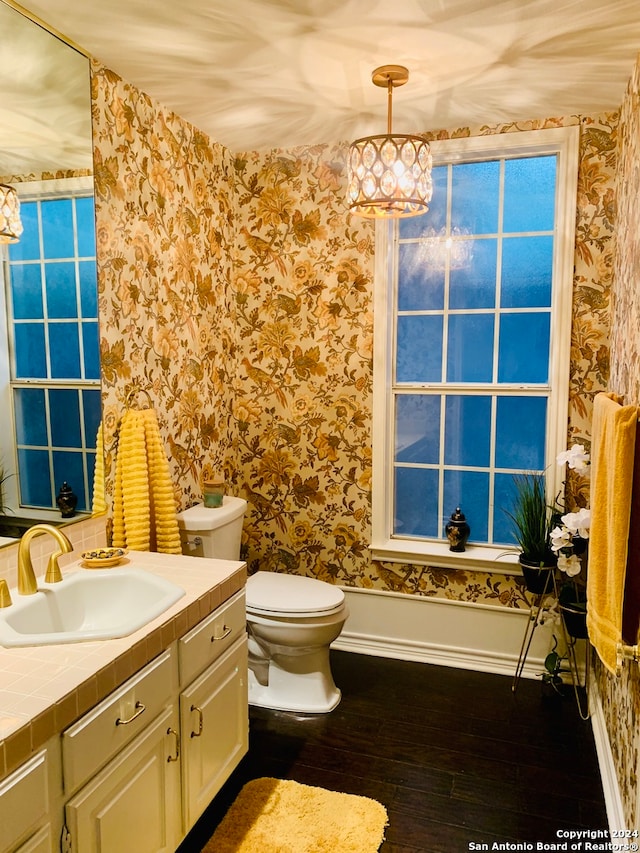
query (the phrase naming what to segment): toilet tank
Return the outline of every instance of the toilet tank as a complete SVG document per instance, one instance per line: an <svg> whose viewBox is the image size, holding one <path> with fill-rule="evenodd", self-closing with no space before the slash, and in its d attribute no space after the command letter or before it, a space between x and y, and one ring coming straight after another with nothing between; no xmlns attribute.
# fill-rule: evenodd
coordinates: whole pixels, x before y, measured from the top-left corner
<svg viewBox="0 0 640 853"><path fill-rule="evenodd" d="M224 496L222 506L209 508L200 503L178 514L178 518L183 554L190 556L202 556L211 558L232 560L236 561L240 559L241 534L247 501L236 496Z"/></svg>

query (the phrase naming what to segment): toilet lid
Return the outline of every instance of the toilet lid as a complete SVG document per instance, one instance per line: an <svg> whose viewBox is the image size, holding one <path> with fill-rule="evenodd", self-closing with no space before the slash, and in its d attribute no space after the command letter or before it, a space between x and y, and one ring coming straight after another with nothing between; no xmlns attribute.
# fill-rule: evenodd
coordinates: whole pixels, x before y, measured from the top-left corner
<svg viewBox="0 0 640 853"><path fill-rule="evenodd" d="M335 610L344 603L344 592L339 588L328 583L311 578L280 573L260 571L248 578L246 588L246 603L248 609L280 613L320 613Z"/></svg>

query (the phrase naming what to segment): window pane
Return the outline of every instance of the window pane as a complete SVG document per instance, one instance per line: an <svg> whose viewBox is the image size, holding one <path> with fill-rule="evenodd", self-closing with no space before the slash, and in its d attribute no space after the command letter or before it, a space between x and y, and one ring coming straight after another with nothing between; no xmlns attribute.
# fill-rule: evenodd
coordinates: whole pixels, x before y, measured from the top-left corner
<svg viewBox="0 0 640 853"><path fill-rule="evenodd" d="M80 452L53 451L54 481L56 491L56 495L63 483L66 481L78 498L77 510L86 508L86 498L84 486L84 478L83 457Z"/></svg>
<svg viewBox="0 0 640 853"><path fill-rule="evenodd" d="M78 391L73 389L49 389L51 428L51 442L53 446L68 447L82 447L82 440L80 422L80 413Z"/></svg>
<svg viewBox="0 0 640 853"><path fill-rule="evenodd" d="M51 374L52 378L70 379L81 378L80 369L80 358L78 328L75 323L49 323L49 332L51 368Z"/></svg>
<svg viewBox="0 0 640 853"><path fill-rule="evenodd" d="M451 248L451 260L449 305L453 309L494 308L495 302L497 251L497 241L493 239L475 240L453 241ZM461 262L456 265L456 250Z"/></svg>
<svg viewBox="0 0 640 853"><path fill-rule="evenodd" d="M48 450L29 450L19 449L18 454L18 460L20 491L21 502L33 506L53 507L50 482L49 459Z"/></svg>
<svg viewBox="0 0 640 853"><path fill-rule="evenodd" d="M497 401L496 445L496 467L536 471L544 470L546 419L547 401L545 397L513 396L515 397L499 397Z"/></svg>
<svg viewBox="0 0 640 853"><path fill-rule="evenodd" d="M40 268L39 264L13 264L10 269L11 291L14 319L40 319L44 317L43 307L42 284Z"/></svg>
<svg viewBox="0 0 640 853"><path fill-rule="evenodd" d="M411 462L427 464L436 464L439 459L441 397L433 395L399 395L396 399L396 430L395 459L399 462Z"/></svg>
<svg viewBox="0 0 640 853"><path fill-rule="evenodd" d="M76 291L76 276L75 263L49 263L45 264L46 293L48 316L52 318L76 318L78 314Z"/></svg>
<svg viewBox="0 0 640 853"><path fill-rule="evenodd" d="M536 157L507 160L505 166L503 229L506 232L543 231L552 231L554 227L555 199L556 155Z"/></svg>
<svg viewBox="0 0 640 853"><path fill-rule="evenodd" d="M498 381L508 383L547 383L548 377L550 314L544 313L501 314Z"/></svg>
<svg viewBox="0 0 640 853"><path fill-rule="evenodd" d="M496 161L474 163L458 164L453 166L453 177L451 215L451 227L461 229L466 233L473 234L496 233L498 228L499 192L500 163Z"/></svg>
<svg viewBox="0 0 640 853"><path fill-rule="evenodd" d="M544 237L530 237L508 238L503 241L502 268L501 303L503 308L551 307L551 294L553 255L553 239L550 235Z"/></svg>
<svg viewBox="0 0 640 853"><path fill-rule="evenodd" d="M100 365L99 348L98 325L95 321L88 323L83 323L83 342L85 369L85 379L100 379Z"/></svg>
<svg viewBox="0 0 640 853"><path fill-rule="evenodd" d="M470 315L452 315L449 319L449 332L447 358L447 382L491 382L493 369L494 327L494 318L492 314L472 314Z"/></svg>
<svg viewBox="0 0 640 853"><path fill-rule="evenodd" d="M489 487L489 474L482 472L444 470L444 498L445 516L440 536L445 537L444 527L451 516L459 506L471 528L469 540L473 541L486 542L488 535L488 509Z"/></svg>
<svg viewBox="0 0 640 853"><path fill-rule="evenodd" d="M413 535L427 537L440 537L440 524L438 516L438 471L431 469L395 468L395 514L392 533L399 535Z"/></svg>
<svg viewBox="0 0 640 853"><path fill-rule="evenodd" d="M9 245L9 257L11 262L18 260L32 260L40 258L40 252L38 222L38 206L36 202L21 202L20 211L20 215L23 226L23 232L18 243Z"/></svg>
<svg viewBox="0 0 640 853"><path fill-rule="evenodd" d="M67 258L74 257L74 242L72 208L72 199L60 199L41 202L41 208L43 235L43 257L48 259L57 258Z"/></svg>
<svg viewBox="0 0 640 853"><path fill-rule="evenodd" d="M76 201L77 233L78 245L78 255L81 257L94 257L96 253L95 236L95 228L94 201L93 197L77 198Z"/></svg>
<svg viewBox="0 0 640 853"><path fill-rule="evenodd" d="M14 393L14 401L16 428L16 439L18 444L41 446L48 446L48 441L45 402L45 390L38 388L15 388Z"/></svg>
<svg viewBox="0 0 640 853"><path fill-rule="evenodd" d="M80 278L81 306L82 316L85 318L97 318L97 286L96 265L95 261L80 261L78 265Z"/></svg>
<svg viewBox="0 0 640 853"><path fill-rule="evenodd" d="M441 316L399 316L397 323L396 382L425 382L440 381L442 377L442 327L443 321Z"/></svg>
<svg viewBox="0 0 640 853"><path fill-rule="evenodd" d="M493 541L498 544L515 544L515 538L513 532L513 523L506 513L512 511L515 497L515 486L513 475L497 473L494 480L494 502Z"/></svg>
<svg viewBox="0 0 640 853"><path fill-rule="evenodd" d="M399 245L398 310L402 311L413 310L442 310L444 306L444 264L434 263L433 252L433 245L439 245L438 241L431 241Z"/></svg>
<svg viewBox="0 0 640 853"><path fill-rule="evenodd" d="M448 166L434 166L432 170L433 193L428 212L422 215L399 220L399 234L401 239L435 234L445 227L446 223L447 195L447 184Z"/></svg>
<svg viewBox="0 0 640 853"><path fill-rule="evenodd" d="M485 467L489 465L490 455L491 397L485 396L473 396L451 395L446 398L445 433L445 464L476 467Z"/></svg>
<svg viewBox="0 0 640 853"><path fill-rule="evenodd" d="M87 447L95 448L98 429L102 417L101 406L101 394L99 389L82 391L82 396L84 411L85 435L85 442Z"/></svg>
<svg viewBox="0 0 640 853"><path fill-rule="evenodd" d="M16 365L16 378L20 379L29 378L47 378L47 371L44 328L43 323L21 323L14 326L15 359Z"/></svg>

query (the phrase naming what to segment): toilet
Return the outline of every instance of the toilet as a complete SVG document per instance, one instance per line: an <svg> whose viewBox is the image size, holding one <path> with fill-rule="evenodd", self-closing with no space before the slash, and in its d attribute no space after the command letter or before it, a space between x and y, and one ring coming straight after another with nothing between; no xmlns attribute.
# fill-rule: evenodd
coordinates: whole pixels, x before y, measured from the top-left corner
<svg viewBox="0 0 640 853"><path fill-rule="evenodd" d="M224 495L222 506L213 508L206 507L201 503L179 513L178 520L183 555L198 556L236 561L240 561L240 553L242 528L247 505L247 501L238 497Z"/></svg>
<svg viewBox="0 0 640 853"><path fill-rule="evenodd" d="M348 614L344 593L340 588L316 579L279 573L259 571L248 579L246 587L246 609L249 640L249 704L271 709L307 713L325 713L334 709L340 701L341 693L334 683L330 667L329 646L340 634ZM183 554L236 561L240 559L241 533L247 502L239 497L224 496L222 507L210 508L198 504L178 514Z"/></svg>
<svg viewBox="0 0 640 853"><path fill-rule="evenodd" d="M249 643L249 703L263 708L304 713L328 713L338 705L342 694L334 682L330 667L329 646L340 635L348 614L344 593L340 588L316 579L280 573L260 571L248 578L246 590Z"/></svg>

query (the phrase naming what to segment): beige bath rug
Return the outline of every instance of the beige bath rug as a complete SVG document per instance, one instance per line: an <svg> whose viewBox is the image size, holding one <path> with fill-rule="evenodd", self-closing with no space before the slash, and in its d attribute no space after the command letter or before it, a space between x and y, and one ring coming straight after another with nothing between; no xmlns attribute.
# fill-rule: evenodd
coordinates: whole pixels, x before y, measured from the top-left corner
<svg viewBox="0 0 640 853"><path fill-rule="evenodd" d="M260 778L246 784L201 853L377 853L384 838L384 829L387 824L387 811L381 804L369 798L331 791L298 783L270 778Z"/></svg>

